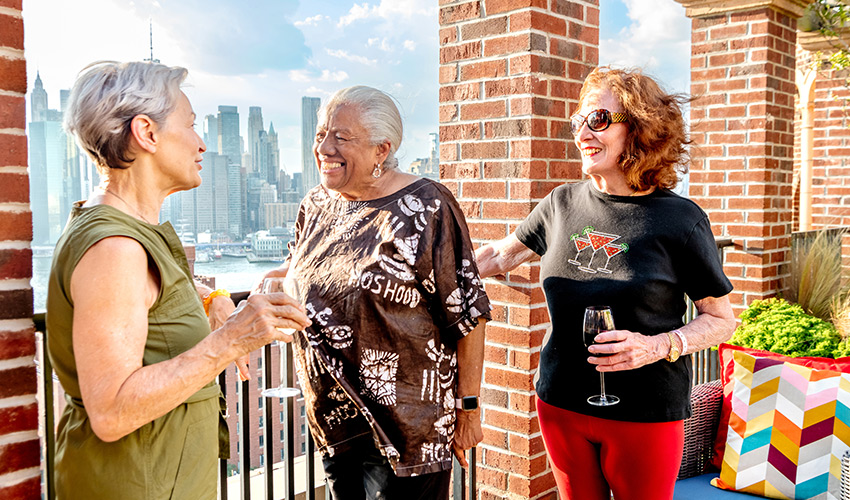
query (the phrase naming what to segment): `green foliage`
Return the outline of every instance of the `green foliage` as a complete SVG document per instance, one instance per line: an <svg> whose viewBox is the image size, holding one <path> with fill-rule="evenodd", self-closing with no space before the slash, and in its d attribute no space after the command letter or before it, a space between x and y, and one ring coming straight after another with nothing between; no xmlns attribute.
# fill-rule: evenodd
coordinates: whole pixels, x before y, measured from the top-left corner
<svg viewBox="0 0 850 500"><path fill-rule="evenodd" d="M838 357L850 355L850 349L845 342L841 342L841 337L834 326L828 322L807 314L800 305L790 303L783 299L772 298L754 301L740 316L742 322L733 335L729 343L741 346L765 350L793 357L807 356L826 357Z"/></svg>

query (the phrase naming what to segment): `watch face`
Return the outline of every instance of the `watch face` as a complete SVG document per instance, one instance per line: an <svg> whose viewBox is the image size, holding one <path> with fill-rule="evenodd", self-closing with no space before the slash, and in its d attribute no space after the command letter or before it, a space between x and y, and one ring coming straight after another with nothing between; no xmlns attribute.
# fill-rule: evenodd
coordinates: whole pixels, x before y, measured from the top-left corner
<svg viewBox="0 0 850 500"><path fill-rule="evenodd" d="M461 408L465 411L472 411L478 409L479 404L478 403L478 397L474 396L468 396L462 398L462 403Z"/></svg>

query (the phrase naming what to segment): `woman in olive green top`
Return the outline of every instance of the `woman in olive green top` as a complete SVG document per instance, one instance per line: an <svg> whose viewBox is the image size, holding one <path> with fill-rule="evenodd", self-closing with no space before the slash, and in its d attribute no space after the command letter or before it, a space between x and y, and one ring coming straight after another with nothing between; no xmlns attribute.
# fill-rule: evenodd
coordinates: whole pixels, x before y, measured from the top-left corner
<svg viewBox="0 0 850 500"><path fill-rule="evenodd" d="M284 339L277 327L302 329L310 324L301 305L284 294L254 295L227 317L233 308L224 297L211 300L212 333L201 300L211 291L195 286L179 239L169 223L158 224L158 214L166 195L199 186L204 143L194 129L195 114L180 87L187 71L158 64L101 62L84 69L72 89L65 125L96 163L104 182L88 200L77 204L55 250L47 303L48 351L69 403L58 425L55 479L58 499L204 499L216 497L216 458L226 450L227 429L220 417L220 390L213 380L228 364L271 341Z"/></svg>

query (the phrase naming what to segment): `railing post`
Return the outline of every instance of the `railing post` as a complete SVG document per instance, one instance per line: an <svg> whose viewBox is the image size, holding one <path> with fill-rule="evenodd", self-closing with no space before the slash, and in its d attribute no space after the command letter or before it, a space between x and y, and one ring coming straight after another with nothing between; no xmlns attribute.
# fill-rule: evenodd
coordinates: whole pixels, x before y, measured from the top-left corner
<svg viewBox="0 0 850 500"><path fill-rule="evenodd" d="M267 398L264 402L264 426L265 444L263 453L266 459L264 468L265 474L265 498L268 500L274 499L274 458L272 454L274 449L273 442L272 407L272 398ZM264 381L267 387L273 387L272 371L272 344L268 344L263 347Z"/></svg>
<svg viewBox="0 0 850 500"><path fill-rule="evenodd" d="M228 500L228 492L227 459L219 459L219 476L220 500ZM222 397L226 400L227 391L226 376L226 369L218 375L217 380L222 392Z"/></svg>
<svg viewBox="0 0 850 500"><path fill-rule="evenodd" d="M253 381L243 381L241 384L241 411L239 416L240 424L240 433L241 447L239 455L241 500L250 500L251 496L250 465L250 410L250 398L249 383Z"/></svg>

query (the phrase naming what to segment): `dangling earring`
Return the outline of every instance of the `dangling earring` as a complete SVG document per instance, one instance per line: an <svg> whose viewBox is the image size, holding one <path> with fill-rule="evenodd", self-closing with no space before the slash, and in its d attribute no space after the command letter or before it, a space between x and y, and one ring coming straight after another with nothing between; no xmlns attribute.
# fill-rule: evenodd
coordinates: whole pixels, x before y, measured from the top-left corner
<svg viewBox="0 0 850 500"><path fill-rule="evenodd" d="M381 163L377 163L374 168L371 174L373 178L377 179L381 177L382 173Z"/></svg>

